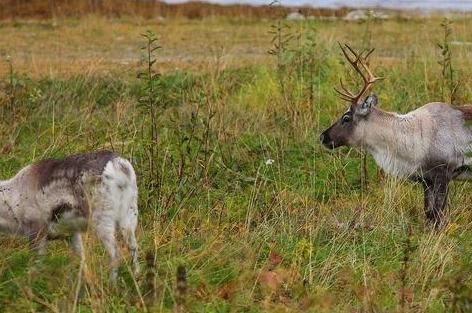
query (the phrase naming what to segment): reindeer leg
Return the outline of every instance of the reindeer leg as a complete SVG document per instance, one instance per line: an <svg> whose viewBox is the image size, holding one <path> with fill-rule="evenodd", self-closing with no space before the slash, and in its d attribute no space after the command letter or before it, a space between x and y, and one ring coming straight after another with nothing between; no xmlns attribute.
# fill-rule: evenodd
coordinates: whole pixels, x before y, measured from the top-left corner
<svg viewBox="0 0 472 313"><path fill-rule="evenodd" d="M465 164L467 165L464 165L455 170L453 174L453 179L455 180L459 180L463 181L472 180L472 165L467 163L470 163L470 158L469 161Z"/></svg>
<svg viewBox="0 0 472 313"><path fill-rule="evenodd" d="M427 180L423 183L424 189L424 194L425 212L429 223L437 230L441 229L447 224L446 218L445 209L447 205L448 189L448 185L449 181L446 177L435 177L431 180Z"/></svg>
<svg viewBox="0 0 472 313"><path fill-rule="evenodd" d="M40 223L29 223L28 228L29 228L28 235L29 242L31 250L33 250L39 256L44 256L47 252L47 227Z"/></svg>
<svg viewBox="0 0 472 313"><path fill-rule="evenodd" d="M126 242L132 258L133 272L136 275L138 275L140 270L139 266L138 253L138 246L135 234L135 230L133 229L122 229L123 238L124 238Z"/></svg>
<svg viewBox="0 0 472 313"><path fill-rule="evenodd" d="M84 292L84 288L90 288L91 284L88 269L86 264L85 253L83 244L82 235L79 231L75 231L72 235L70 239L70 245L73 251L76 255L80 257L80 263L78 276L74 303L76 304L79 299L83 297Z"/></svg>
<svg viewBox="0 0 472 313"><path fill-rule="evenodd" d="M125 215L124 213L118 223L121 229L122 235L126 242L130 253L132 258L133 271L135 275L139 275L138 246L135 233L138 221L138 212L136 204L134 199L134 202L126 212L127 212Z"/></svg>
<svg viewBox="0 0 472 313"><path fill-rule="evenodd" d="M119 262L119 253L116 239L115 234L115 230L116 226L114 220L110 218L105 218L100 220L99 220L95 227L96 227L96 232L99 238L103 244L109 256L110 260L110 264L111 270L110 275L110 279L113 284L116 284Z"/></svg>
<svg viewBox="0 0 472 313"><path fill-rule="evenodd" d="M434 213L433 215L434 209L435 201L433 189L433 185L432 181L428 180L423 181L424 195L424 208L427 220L431 223L434 218Z"/></svg>
<svg viewBox="0 0 472 313"><path fill-rule="evenodd" d="M47 236L41 235L39 235L34 238L30 238L30 246L32 250L36 252L38 256L42 256L46 255L47 251Z"/></svg>
<svg viewBox="0 0 472 313"><path fill-rule="evenodd" d="M73 233L70 239L70 245L73 251L76 255L80 257L81 263L85 258L82 237L80 232L77 231Z"/></svg>

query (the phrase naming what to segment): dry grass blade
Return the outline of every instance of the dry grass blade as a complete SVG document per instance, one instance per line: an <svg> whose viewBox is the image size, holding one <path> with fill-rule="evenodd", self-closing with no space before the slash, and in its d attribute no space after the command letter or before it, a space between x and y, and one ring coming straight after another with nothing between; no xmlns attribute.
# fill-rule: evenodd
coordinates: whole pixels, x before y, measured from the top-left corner
<svg viewBox="0 0 472 313"><path fill-rule="evenodd" d="M22 289L25 295L30 301L38 304L44 307L50 311L50 312L57 313L61 313L59 309L54 305L42 299L36 295L34 293L31 289L30 287L22 287Z"/></svg>

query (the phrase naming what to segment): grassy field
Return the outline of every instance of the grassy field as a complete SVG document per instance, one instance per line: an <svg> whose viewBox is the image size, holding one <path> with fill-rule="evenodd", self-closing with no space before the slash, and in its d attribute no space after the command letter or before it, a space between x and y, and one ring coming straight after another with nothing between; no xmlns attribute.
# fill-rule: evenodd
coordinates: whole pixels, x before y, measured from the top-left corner
<svg viewBox="0 0 472 313"><path fill-rule="evenodd" d="M260 21L224 18L147 20L135 17L108 18L89 16L78 18L0 22L0 176L6 179L32 161L102 148L111 149L131 159L138 173L140 193L140 222L138 234L144 274L134 278L126 262L121 268L118 286L114 289L108 282L107 257L91 231L86 238L87 269L81 277L78 258L74 257L65 241L52 242L47 256L38 257L29 251L26 240L6 235L0 236L0 312L412 312L470 312L472 308L472 189L469 183L454 183L451 189L449 227L438 234L425 225L421 187L385 177L367 157L367 188L362 188L360 152L344 148L332 154L323 150L318 143L318 134L347 108L332 92L340 77L355 79L344 62L336 42L347 42L359 48L376 47L371 66L377 74L386 78L374 88L383 109L405 112L431 101L450 101L451 85L456 86L455 103L468 103L472 95L472 20L466 17L455 19L448 39L454 76L442 75L443 57L437 44L445 41L440 18L362 22L324 21L283 22L275 20ZM146 69L144 31L156 32L161 48L155 51L154 70L162 74L150 82L137 76ZM176 272L179 265L186 270L186 288L176 287Z"/></svg>

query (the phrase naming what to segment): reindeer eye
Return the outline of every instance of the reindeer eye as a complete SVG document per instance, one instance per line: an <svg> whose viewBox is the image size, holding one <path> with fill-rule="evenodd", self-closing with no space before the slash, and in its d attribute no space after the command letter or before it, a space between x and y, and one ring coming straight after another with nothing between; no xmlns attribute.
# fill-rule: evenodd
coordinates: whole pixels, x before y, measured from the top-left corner
<svg viewBox="0 0 472 313"><path fill-rule="evenodd" d="M342 121L343 123L347 123L351 121L352 119L353 118L349 115L347 114L342 117Z"/></svg>

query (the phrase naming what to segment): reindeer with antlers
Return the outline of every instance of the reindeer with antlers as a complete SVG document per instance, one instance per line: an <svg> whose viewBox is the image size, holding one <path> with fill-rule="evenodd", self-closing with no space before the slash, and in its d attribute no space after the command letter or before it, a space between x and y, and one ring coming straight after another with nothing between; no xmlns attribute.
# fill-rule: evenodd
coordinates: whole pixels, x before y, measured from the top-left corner
<svg viewBox="0 0 472 313"><path fill-rule="evenodd" d="M374 84L381 79L373 74L368 66L368 59L374 49L357 53L349 45L340 46L345 58L362 78L363 86L357 94L348 90L340 80L341 88L336 90L342 100L349 102L350 106L341 118L320 135L320 141L326 148L333 149L342 146L362 147L371 153L377 164L386 172L394 176L407 178L423 185L425 213L428 220L436 229L441 229L446 223L445 209L448 195L448 185L451 180L472 180L472 159L465 154L472 151L472 128L466 125L467 121L472 121L472 105L456 106L439 102L429 103L406 114L387 112L376 107L378 99L375 95L367 95Z"/></svg>

